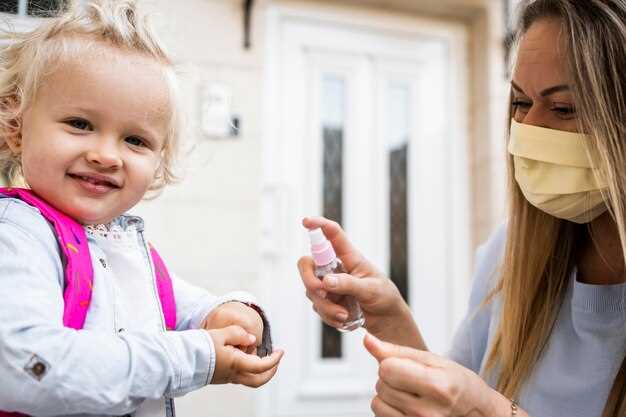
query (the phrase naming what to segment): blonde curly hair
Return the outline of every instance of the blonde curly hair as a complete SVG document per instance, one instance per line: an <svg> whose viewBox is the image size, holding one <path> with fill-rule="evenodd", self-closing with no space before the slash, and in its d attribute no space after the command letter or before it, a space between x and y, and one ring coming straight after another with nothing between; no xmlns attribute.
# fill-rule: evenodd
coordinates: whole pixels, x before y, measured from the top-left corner
<svg viewBox="0 0 626 417"><path fill-rule="evenodd" d="M162 160L150 190L156 191L177 180L174 167L177 156L181 130L178 85L173 62L156 36L147 19L140 11L135 0L90 0L86 2L78 1L64 1L59 14L43 21L41 25L29 32L5 31L0 35L0 39L8 41L8 45L0 49L0 170L11 185L25 184L22 173L20 156L10 150L6 139L21 134L21 116L35 97L42 81L55 65L77 56L98 42L129 52L151 57L163 65L170 94L170 123L162 151ZM77 38L86 42L76 42Z"/></svg>

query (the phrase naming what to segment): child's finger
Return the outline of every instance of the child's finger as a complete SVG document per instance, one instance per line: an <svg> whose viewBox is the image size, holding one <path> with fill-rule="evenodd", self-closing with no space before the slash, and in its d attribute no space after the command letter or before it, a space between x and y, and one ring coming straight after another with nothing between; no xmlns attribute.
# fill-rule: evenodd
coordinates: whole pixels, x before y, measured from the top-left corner
<svg viewBox="0 0 626 417"><path fill-rule="evenodd" d="M239 346L246 347L252 345L256 342L256 337L252 334L248 333L246 330L239 326L235 325L232 325L219 330L222 336L224 341L224 345Z"/></svg>
<svg viewBox="0 0 626 417"><path fill-rule="evenodd" d="M245 373L260 374L265 372L276 366L280 361L284 353L285 352L278 350L280 351L275 351L269 356L260 359L258 356L249 355L242 352L237 352L239 353L235 359L233 367L238 373Z"/></svg>
<svg viewBox="0 0 626 417"><path fill-rule="evenodd" d="M244 373L237 376L237 383L253 388L257 388L263 385L271 380L276 373L278 369L278 365L265 372L260 374Z"/></svg>

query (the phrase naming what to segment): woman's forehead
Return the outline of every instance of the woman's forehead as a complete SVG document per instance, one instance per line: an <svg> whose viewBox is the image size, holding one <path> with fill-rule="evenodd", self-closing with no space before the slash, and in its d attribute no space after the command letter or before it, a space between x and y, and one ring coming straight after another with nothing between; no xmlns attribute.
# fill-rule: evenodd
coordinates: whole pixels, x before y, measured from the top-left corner
<svg viewBox="0 0 626 417"><path fill-rule="evenodd" d="M542 19L532 24L528 31L524 34L520 41L513 78L515 82L525 88L545 88L548 83L553 85L567 83L569 78L569 73L567 65L567 56L565 52L566 43L562 34L561 25L557 19Z"/></svg>

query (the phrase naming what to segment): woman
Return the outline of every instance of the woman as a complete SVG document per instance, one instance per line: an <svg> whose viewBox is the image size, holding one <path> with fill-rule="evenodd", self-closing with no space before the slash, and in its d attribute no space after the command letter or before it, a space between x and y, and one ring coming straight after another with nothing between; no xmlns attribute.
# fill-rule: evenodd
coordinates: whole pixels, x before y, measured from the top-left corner
<svg viewBox="0 0 626 417"><path fill-rule="evenodd" d="M314 278L311 258L302 258L299 263L300 273L313 306L326 323L339 327L342 309L325 298L327 292L354 295L362 305L369 334L364 341L367 349L380 361L379 376L372 408L377 417L438 416L626 417L625 309L626 253L626 0L525 0L521 4L515 63L511 85L511 127L508 139L509 207L508 222L479 250L468 315L458 330L447 359L428 352L409 310L395 287L352 247L339 225L322 218L304 219L305 228L322 227L350 273L327 277L321 282Z"/></svg>

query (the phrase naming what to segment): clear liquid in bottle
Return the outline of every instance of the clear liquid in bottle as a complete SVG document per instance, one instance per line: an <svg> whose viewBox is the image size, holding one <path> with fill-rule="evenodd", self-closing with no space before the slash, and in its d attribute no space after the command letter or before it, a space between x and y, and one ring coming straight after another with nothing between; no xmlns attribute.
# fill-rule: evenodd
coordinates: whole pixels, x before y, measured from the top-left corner
<svg viewBox="0 0 626 417"><path fill-rule="evenodd" d="M319 279L323 279L327 274L337 274L346 273L342 263L336 255L330 243L326 238L321 229L310 230L309 235L311 242L311 250L315 265L315 274ZM342 332L348 332L356 329L364 325L364 317L358 301L353 296L328 293L327 299L336 304L340 305L345 308L348 313L348 317L344 323L337 329Z"/></svg>

